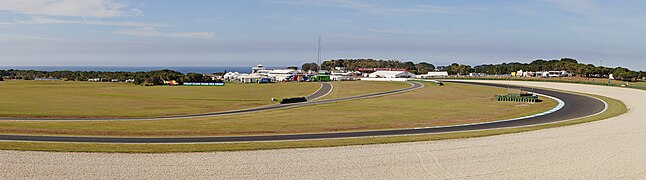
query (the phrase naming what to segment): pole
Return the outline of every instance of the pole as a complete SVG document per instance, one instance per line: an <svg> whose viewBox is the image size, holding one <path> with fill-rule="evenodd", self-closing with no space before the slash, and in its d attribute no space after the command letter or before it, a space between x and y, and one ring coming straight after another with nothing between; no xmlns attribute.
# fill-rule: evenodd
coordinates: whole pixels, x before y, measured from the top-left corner
<svg viewBox="0 0 646 180"><path fill-rule="evenodd" d="M317 63L319 67L318 71L319 70L320 71L321 64L320 60L321 62L321 36L319 36L318 41L317 52L318 50L317 59Z"/></svg>
<svg viewBox="0 0 646 180"><path fill-rule="evenodd" d="M321 65L321 61L320 63L321 59L321 36L319 36L318 40L318 44L317 48L318 52L317 59L317 63L319 67L318 70L319 74L318 81L321 82L321 78L320 74L321 70L320 72L322 66Z"/></svg>

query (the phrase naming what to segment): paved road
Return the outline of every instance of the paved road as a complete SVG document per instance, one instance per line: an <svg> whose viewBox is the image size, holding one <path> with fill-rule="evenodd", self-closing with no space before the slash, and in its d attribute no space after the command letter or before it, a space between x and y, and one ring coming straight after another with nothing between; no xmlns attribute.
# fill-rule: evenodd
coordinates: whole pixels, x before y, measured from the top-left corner
<svg viewBox="0 0 646 180"><path fill-rule="evenodd" d="M597 99L585 96L549 90L535 89L532 91L539 93L555 97L560 99L566 104L559 110L552 113L540 116L527 118L511 121L503 121L487 123L455 126L405 129L352 132L322 133L308 134L272 135L248 136L229 136L207 137L156 138L135 138L91 137L63 136L42 136L0 135L0 140L27 141L68 142L88 142L111 143L196 143L219 142L238 142L261 141L305 140L315 139L338 138L363 137L372 136L406 135L415 134L441 133L450 132L478 130L533 125L567 120L592 115L600 112L604 110L605 106L604 102ZM461 82L472 84L499 87L517 87L515 86L470 82ZM413 83L419 86L419 83ZM337 100L331 100L332 103Z"/></svg>
<svg viewBox="0 0 646 180"><path fill-rule="evenodd" d="M231 152L149 154L92 153L0 151L0 179L68 179L72 177L78 179L283 179L646 179L646 170L643 165L646 160L646 91L633 89L575 84L540 82L497 82L517 85L536 86L602 95L621 100L631 109L627 114L606 120L564 127L487 137L420 142L338 147Z"/></svg>
<svg viewBox="0 0 646 180"><path fill-rule="evenodd" d="M237 110L216 112L209 113L185 115L171 116L148 118L0 118L0 121L65 121L69 120L78 121L87 121L128 120L154 120L177 119L218 116L227 115L246 113L263 111L306 106L312 105L345 101L359 99L376 97L406 92L421 88L424 86L422 84L414 82L408 82L411 86L406 88L370 94L335 99L316 101L310 101L301 103L283 104L277 104L261 107ZM315 100L326 95L332 90L332 85L328 83L323 83L321 88L314 93L306 97Z"/></svg>
<svg viewBox="0 0 646 180"><path fill-rule="evenodd" d="M322 84L321 82L321 87L315 92L307 96L306 97L307 100L310 101L316 100L325 96L330 93L333 89L333 85L332 84L327 82L323 82Z"/></svg>

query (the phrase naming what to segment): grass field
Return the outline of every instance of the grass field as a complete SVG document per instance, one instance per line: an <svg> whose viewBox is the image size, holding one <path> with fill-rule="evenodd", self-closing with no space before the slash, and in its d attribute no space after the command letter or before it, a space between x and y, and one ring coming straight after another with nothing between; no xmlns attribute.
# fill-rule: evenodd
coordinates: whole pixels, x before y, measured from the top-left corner
<svg viewBox="0 0 646 180"><path fill-rule="evenodd" d="M228 83L222 87L181 87L161 86L145 87L123 83L104 83L49 81L5 81L0 86L0 117L134 117L148 117L202 113L247 108L277 103L270 101L272 97L280 98L309 95L314 92L321 86L317 83L287 83L265 84L244 84Z"/></svg>
<svg viewBox="0 0 646 180"><path fill-rule="evenodd" d="M333 85L333 89L331 93L321 99L321 100L328 99L335 99L337 98L354 96L381 92L399 89L406 88L410 86L409 84L402 82L382 82L360 81L335 81L330 83L334 84Z"/></svg>
<svg viewBox="0 0 646 180"><path fill-rule="evenodd" d="M552 108L557 104L554 100L543 98L544 102L534 104L511 102L493 102L492 97L496 94L507 93L506 89L483 86L449 83L444 86L436 86L431 83L426 83L426 87L421 89L405 93L375 98L349 101L288 109L276 110L236 115L202 118L148 121L82 121L52 122L22 121L0 122L0 133L5 134L39 134L62 135L127 136L200 136L245 135L299 133L385 129L452 125L506 119L524 116L546 111Z"/></svg>
<svg viewBox="0 0 646 180"><path fill-rule="evenodd" d="M233 143L207 144L109 144L87 143L47 143L25 142L0 142L0 149L5 150L51 151L74 152L106 152L129 153L160 153L185 152L235 151L250 150L284 149L287 148L306 148L357 145L410 142L436 140L452 139L476 137L490 136L503 134L523 132L571 125L601 120L617 116L627 112L627 108L621 101L601 96L595 96L607 102L609 107L605 112L598 115L574 120L536 126L477 131L451 133L401 136L337 139L298 141L269 142Z"/></svg>

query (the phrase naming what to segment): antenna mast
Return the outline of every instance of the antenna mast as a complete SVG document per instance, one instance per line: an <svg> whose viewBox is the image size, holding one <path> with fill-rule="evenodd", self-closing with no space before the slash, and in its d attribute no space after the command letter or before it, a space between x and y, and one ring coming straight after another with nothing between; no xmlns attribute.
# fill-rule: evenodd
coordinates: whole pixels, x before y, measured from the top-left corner
<svg viewBox="0 0 646 180"><path fill-rule="evenodd" d="M318 46L317 51L318 49L317 62L318 67L319 65L318 71L320 71L321 64L320 60L321 62L321 36L319 36L318 41Z"/></svg>

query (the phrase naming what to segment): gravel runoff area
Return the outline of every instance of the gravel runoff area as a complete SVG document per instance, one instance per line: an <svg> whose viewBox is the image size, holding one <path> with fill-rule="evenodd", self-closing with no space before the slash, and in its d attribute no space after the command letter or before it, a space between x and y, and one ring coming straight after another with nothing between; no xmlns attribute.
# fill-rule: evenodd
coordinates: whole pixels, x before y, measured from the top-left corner
<svg viewBox="0 0 646 180"><path fill-rule="evenodd" d="M476 138L407 143L321 148L231 152L165 154L64 153L0 151L0 179L17 179L24 178L47 179L60 179L72 177L76 179L109 179L113 178L134 179L238 179L242 178L257 179L300 179L304 178L349 179L496 179L504 178L511 179L646 179L646 169L643 165L646 160L646 109L646 91L641 90L576 84L533 82L516 82L494 81L492 82L545 87L602 95L621 100L630 108L628 113L610 119L577 125L513 134Z"/></svg>

